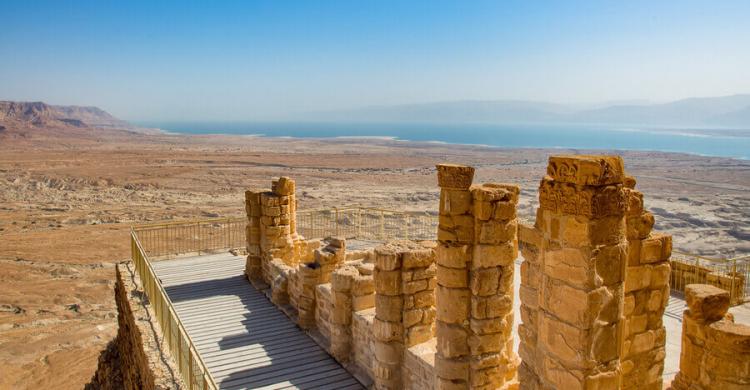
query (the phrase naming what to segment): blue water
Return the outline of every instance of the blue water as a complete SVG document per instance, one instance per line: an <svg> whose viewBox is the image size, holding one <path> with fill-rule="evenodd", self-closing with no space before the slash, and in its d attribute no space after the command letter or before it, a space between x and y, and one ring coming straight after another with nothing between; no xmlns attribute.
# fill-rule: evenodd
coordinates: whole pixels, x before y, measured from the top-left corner
<svg viewBox="0 0 750 390"><path fill-rule="evenodd" d="M208 134L259 135L273 137L319 138L342 137L390 137L395 139L413 141L432 141L456 144L484 145L509 148L559 148L621 150L642 150L686 153L746 159L750 158L750 132L737 132L718 130L704 130L655 129L632 127L582 126L461 124L393 123L287 123L283 122L245 123L170 122L166 123L140 123L144 126L159 128L170 132L190 134Z"/></svg>

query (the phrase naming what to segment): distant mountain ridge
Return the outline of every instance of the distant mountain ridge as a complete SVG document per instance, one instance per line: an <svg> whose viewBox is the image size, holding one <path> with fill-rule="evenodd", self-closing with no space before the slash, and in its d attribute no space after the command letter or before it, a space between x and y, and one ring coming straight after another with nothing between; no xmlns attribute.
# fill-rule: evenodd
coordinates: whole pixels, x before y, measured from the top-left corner
<svg viewBox="0 0 750 390"><path fill-rule="evenodd" d="M581 109L559 104L530 101L504 100L490 101L452 101L429 103L368 107L357 109L300 114L299 119L349 121L416 122L463 122L509 124L598 124L621 125L685 126L694 127L732 127L750 129L750 93L721 97L689 98L667 103L651 104L618 104L601 106L594 109Z"/></svg>
<svg viewBox="0 0 750 390"><path fill-rule="evenodd" d="M133 130L134 126L127 122L114 117L105 111L97 107L71 106L61 106L51 105L41 102L24 102L0 101L0 124L14 122L19 124L32 125L37 127L55 125L61 125L77 127L86 127Z"/></svg>

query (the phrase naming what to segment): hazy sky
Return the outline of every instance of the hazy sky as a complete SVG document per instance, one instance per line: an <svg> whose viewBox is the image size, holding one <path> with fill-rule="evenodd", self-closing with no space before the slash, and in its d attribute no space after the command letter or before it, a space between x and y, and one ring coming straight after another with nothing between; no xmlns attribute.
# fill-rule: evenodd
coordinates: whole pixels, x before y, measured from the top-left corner
<svg viewBox="0 0 750 390"><path fill-rule="evenodd" d="M554 1L546 2L470 1L348 1L229 2L101 1L11 1L0 5L0 100L40 100L56 104L97 105L122 118L133 120L238 120L277 117L289 112L324 110L386 104L469 99L520 99L575 103L631 99L669 100L692 96L715 96L750 92L750 1Z"/></svg>

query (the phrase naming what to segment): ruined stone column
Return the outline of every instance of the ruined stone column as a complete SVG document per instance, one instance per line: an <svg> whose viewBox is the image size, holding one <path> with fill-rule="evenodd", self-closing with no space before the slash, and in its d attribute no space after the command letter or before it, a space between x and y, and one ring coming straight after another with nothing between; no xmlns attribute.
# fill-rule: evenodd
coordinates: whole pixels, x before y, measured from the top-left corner
<svg viewBox="0 0 750 390"><path fill-rule="evenodd" d="M601 156L553 156L549 158L548 174L541 182L539 192L540 207L535 228L540 232L538 257L531 262L541 273L540 285L530 285L527 294L536 293L538 301L532 304L533 298L524 299L525 306L538 305L536 336L536 345L522 345L521 349L525 367L521 370L521 387L529 389L616 389L621 387L620 344L623 316L623 289L627 250L625 218L626 204L623 186L624 176L622 158ZM528 335L521 340L526 344L534 339ZM523 351L532 351L531 357Z"/></svg>
<svg viewBox="0 0 750 390"><path fill-rule="evenodd" d="M435 316L434 299L435 277L434 254L433 250L411 241L396 241L381 246L375 249L375 263L374 278L376 295L375 302L376 313L373 324L374 352L375 359L373 363L374 385L375 389L387 389L398 390L403 388L402 377L402 364L405 349L427 341L433 337Z"/></svg>
<svg viewBox="0 0 750 390"><path fill-rule="evenodd" d="M345 266L336 270L331 277L332 301L333 311L331 315L331 325L330 346L331 354L337 361L342 362L348 361L351 353L351 339L352 301L351 292L355 277L359 275L358 270L352 266Z"/></svg>
<svg viewBox="0 0 750 390"><path fill-rule="evenodd" d="M300 296L298 299L298 325L304 329L310 329L315 327L315 317L316 289L317 285L330 282L332 273L345 259L345 242L342 238L326 238L327 245L320 249L316 249L314 253L314 261L307 264L300 264L298 268L298 276L301 286Z"/></svg>
<svg viewBox="0 0 750 390"><path fill-rule="evenodd" d="M513 287L514 271L514 262L518 255L516 207L520 190L516 185L484 184L472 187L476 237L469 274L469 285L471 292L471 311L469 344L471 357L469 375L470 388L501 388L515 379L519 360L515 353L512 336L514 291Z"/></svg>
<svg viewBox="0 0 750 390"><path fill-rule="evenodd" d="M438 183L441 188L439 213L438 244L436 249L437 275L436 303L437 311L437 348L435 357L436 389L465 389L470 387L469 367L471 356L471 351L469 346L471 305L472 301L469 286L469 269L472 259L474 239L474 219L472 215L472 195L469 189L472 183L474 172L473 167L444 164L437 165Z"/></svg>
<svg viewBox="0 0 750 390"><path fill-rule="evenodd" d="M506 386L515 378L518 360L513 351L512 333L513 319L513 263L517 255L517 232L516 207L519 190L517 186L500 184L487 184L471 187L474 170L470 167L451 165L438 165L438 177L441 193L437 255L437 353L435 357L436 386L442 389L499 388Z"/></svg>
<svg viewBox="0 0 750 390"><path fill-rule="evenodd" d="M643 194L635 190L635 179L626 178L626 192L628 208L626 215L628 247L628 266L626 270L624 306L623 348L621 358L623 374L623 389L661 389L663 384L662 376L664 367L666 332L662 319L669 297L670 256L673 242L670 235L651 233L655 217L644 209Z"/></svg>
<svg viewBox="0 0 750 390"><path fill-rule="evenodd" d="M294 200L294 181L282 176L279 180L272 182L273 191L260 193L261 212L260 225L260 243L263 278L267 284L272 285L276 276L272 270L271 263L274 259L280 259L283 264L294 267L294 244L292 228L290 224L292 219L292 209L291 204Z"/></svg>
<svg viewBox="0 0 750 390"><path fill-rule="evenodd" d="M245 273L248 279L252 281L262 279L260 239L260 219L261 215L260 192L249 190L245 192L245 207L248 220L246 227L246 246L248 254L246 261Z"/></svg>
<svg viewBox="0 0 750 390"><path fill-rule="evenodd" d="M750 388L750 325L735 323L732 315L728 313L730 298L728 291L709 285L691 284L685 288L688 309L683 313L682 332L682 343L680 361L680 370L672 383L672 389L677 390L742 389Z"/></svg>

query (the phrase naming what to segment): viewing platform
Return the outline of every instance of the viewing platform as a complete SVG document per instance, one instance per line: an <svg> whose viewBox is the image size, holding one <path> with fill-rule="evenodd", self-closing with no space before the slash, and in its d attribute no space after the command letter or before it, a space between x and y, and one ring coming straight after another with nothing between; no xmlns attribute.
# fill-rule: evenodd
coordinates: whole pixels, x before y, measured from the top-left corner
<svg viewBox="0 0 750 390"><path fill-rule="evenodd" d="M187 257L154 263L154 269L188 334L194 343L209 372L220 389L363 389L361 385L317 344L293 323L260 292L253 288L244 276L245 257L225 253Z"/></svg>

